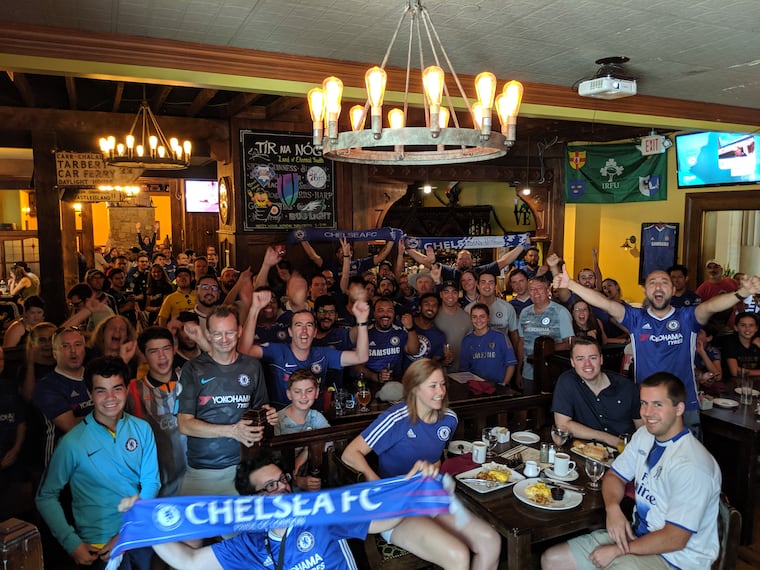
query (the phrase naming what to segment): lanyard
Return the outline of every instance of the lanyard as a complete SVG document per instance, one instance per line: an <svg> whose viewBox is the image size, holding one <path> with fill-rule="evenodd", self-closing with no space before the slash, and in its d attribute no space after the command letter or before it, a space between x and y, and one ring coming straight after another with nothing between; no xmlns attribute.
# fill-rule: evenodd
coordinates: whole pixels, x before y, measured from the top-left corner
<svg viewBox="0 0 760 570"><path fill-rule="evenodd" d="M289 529L286 529L285 533L284 533L280 542L279 550L275 570L283 570L286 538L287 538ZM265 542L266 548L270 558L271 558L274 563L274 558L271 547L269 535L268 531L266 535Z"/></svg>

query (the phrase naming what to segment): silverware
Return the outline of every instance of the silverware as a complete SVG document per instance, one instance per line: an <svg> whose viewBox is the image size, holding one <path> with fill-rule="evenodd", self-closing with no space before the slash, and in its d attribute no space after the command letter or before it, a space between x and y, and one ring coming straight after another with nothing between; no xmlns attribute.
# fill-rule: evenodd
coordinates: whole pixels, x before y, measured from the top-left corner
<svg viewBox="0 0 760 570"><path fill-rule="evenodd" d="M585 495L585 488L577 486L562 482L556 481L542 476L538 478L546 484L550 486L555 486L561 488L578 492Z"/></svg>
<svg viewBox="0 0 760 570"><path fill-rule="evenodd" d="M508 482L501 482L475 478L459 478L458 480L464 483L474 483L485 484L489 488L493 488L499 486L506 485Z"/></svg>

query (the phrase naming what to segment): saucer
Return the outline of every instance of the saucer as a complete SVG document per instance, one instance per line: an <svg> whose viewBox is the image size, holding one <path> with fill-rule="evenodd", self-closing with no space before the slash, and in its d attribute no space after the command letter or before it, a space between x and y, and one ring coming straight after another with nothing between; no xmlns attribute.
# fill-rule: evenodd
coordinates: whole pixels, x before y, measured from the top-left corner
<svg viewBox="0 0 760 570"><path fill-rule="evenodd" d="M724 408L734 408L739 406L739 402L735 400L723 398L714 398L712 403L716 406Z"/></svg>
<svg viewBox="0 0 760 570"><path fill-rule="evenodd" d="M454 455L460 455L472 452L472 446L471 442L462 440L455 440L450 442L448 449L448 453Z"/></svg>
<svg viewBox="0 0 760 570"><path fill-rule="evenodd" d="M552 468L548 467L543 470L547 477L560 481L564 481L568 482L575 481L579 476L578 472L575 469L571 471L566 475L562 476L558 475L554 472Z"/></svg>

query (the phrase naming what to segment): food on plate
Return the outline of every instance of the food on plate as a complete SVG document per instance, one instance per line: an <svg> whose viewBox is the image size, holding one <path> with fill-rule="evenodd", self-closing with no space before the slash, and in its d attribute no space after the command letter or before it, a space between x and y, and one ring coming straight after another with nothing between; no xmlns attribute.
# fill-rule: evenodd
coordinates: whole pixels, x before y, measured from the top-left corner
<svg viewBox="0 0 760 570"><path fill-rule="evenodd" d="M609 455L607 447L602 444L591 442L583 442L579 440L575 440L572 445L574 450L586 456L598 461L603 461L607 459Z"/></svg>
<svg viewBox="0 0 760 570"><path fill-rule="evenodd" d="M477 474L476 478L488 481L492 481L502 483L508 482L511 476L511 472L509 470L495 469L489 469L481 471Z"/></svg>
<svg viewBox="0 0 760 570"><path fill-rule="evenodd" d="M542 482L536 482L536 483L525 488L525 494L530 500L540 505L547 505L552 503L552 495L550 487Z"/></svg>

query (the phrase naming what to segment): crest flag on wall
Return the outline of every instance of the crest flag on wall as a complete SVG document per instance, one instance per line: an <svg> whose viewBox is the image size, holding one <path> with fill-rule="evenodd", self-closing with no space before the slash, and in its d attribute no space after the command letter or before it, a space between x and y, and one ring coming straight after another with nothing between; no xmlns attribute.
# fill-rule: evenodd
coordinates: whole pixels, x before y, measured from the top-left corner
<svg viewBox="0 0 760 570"><path fill-rule="evenodd" d="M643 156L633 142L622 144L567 146L565 175L566 179L566 203L616 203L646 201L659 201L667 199L667 153L648 156Z"/></svg>

